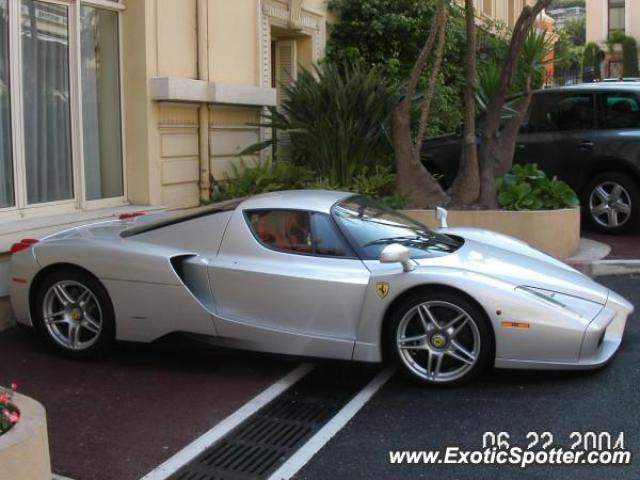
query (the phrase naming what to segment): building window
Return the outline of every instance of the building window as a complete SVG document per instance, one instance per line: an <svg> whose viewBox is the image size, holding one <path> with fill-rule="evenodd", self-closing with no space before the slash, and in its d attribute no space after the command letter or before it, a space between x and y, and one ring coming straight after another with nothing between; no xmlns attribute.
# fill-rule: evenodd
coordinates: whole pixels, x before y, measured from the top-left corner
<svg viewBox="0 0 640 480"><path fill-rule="evenodd" d="M9 62L9 47L8 40L9 36L8 11L8 0L0 0L0 208L10 207L14 205L14 181L11 138L10 115Z"/></svg>
<svg viewBox="0 0 640 480"><path fill-rule="evenodd" d="M22 42L22 94L24 133L24 158L26 167L27 203L32 204L70 199L73 198L73 183L71 149L71 129L70 108L68 7L31 0L22 0L21 38Z"/></svg>
<svg viewBox="0 0 640 480"><path fill-rule="evenodd" d="M115 204L124 202L123 161L120 106L119 27L121 4L116 0L110 5L78 0L69 0L65 2L42 0L0 0L0 221L5 215L15 219L15 210L27 214L33 206L53 208L61 204L85 208L92 200L112 199Z"/></svg>
<svg viewBox="0 0 640 480"><path fill-rule="evenodd" d="M84 166L87 200L123 196L122 148L121 133L118 36L118 14L112 11L104 10L89 6L81 6L81 64Z"/></svg>
<svg viewBox="0 0 640 480"><path fill-rule="evenodd" d="M492 16L493 14L493 0L483 0L483 5L482 10L483 14L487 15L488 16Z"/></svg>
<svg viewBox="0 0 640 480"><path fill-rule="evenodd" d="M610 36L613 32L618 32L625 33L625 0L608 0L608 32Z"/></svg>

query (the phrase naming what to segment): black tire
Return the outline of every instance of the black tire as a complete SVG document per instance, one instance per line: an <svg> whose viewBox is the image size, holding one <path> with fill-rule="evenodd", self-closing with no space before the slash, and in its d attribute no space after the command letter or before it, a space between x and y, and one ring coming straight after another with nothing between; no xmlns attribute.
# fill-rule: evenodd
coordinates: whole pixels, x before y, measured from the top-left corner
<svg viewBox="0 0 640 480"><path fill-rule="evenodd" d="M97 278L83 270L69 267L62 267L51 272L39 282L35 293L32 316L35 328L38 333L45 341L57 351L69 357L77 359L94 359L103 357L111 350L115 341L115 318L113 306L106 289ZM63 345L62 340L55 339L64 337L65 328L70 329L73 315L80 315L81 319L75 319L81 325L85 323L87 314L95 324L97 314L100 314L99 327L97 332L87 330L83 327L78 327L81 332L77 338L87 340L84 346L74 349ZM60 285L61 281L65 286L71 298L86 290L90 291L93 296L86 308L87 311L80 314L73 310L74 304L68 307L64 306L52 289L56 285ZM55 329L46 325L44 320L45 302L58 302L56 308L69 312L55 317L60 320L59 325ZM61 332L60 336L54 332ZM83 343L78 341L79 347Z"/></svg>
<svg viewBox="0 0 640 480"><path fill-rule="evenodd" d="M583 216L590 228L601 233L616 234L621 234L639 230L640 224L640 187L637 180L630 175L618 172L607 172L598 175L588 184L584 191L582 200L583 210ZM611 204L602 198L602 192L606 194L611 193L616 184L622 189L618 201ZM626 215L623 211L611 213L619 223L616 227L609 216L609 210L618 208L618 202L628 204L630 212ZM597 208L605 205L607 210L599 215ZM600 196L596 190L599 186L603 187Z"/></svg>
<svg viewBox="0 0 640 480"><path fill-rule="evenodd" d="M433 288L414 292L406 297L390 314L385 333L386 353L391 359L399 364L403 373L411 379L423 385L438 387L449 387L464 384L476 378L492 364L495 353L495 342L493 332L485 313L477 304L464 295L453 290L445 288ZM451 328L447 331L435 330L425 335L431 340L423 339L424 345L411 353L411 348L401 349L405 351L404 355L398 345L398 330L405 321L405 317L412 318L407 325L411 328L417 327L425 331L415 309L425 303L429 304L430 311L435 316L445 320L444 322L438 321L442 328L448 322L445 313L450 310L453 318L461 311L467 315L468 321L474 324L479 344L473 365L462 366L458 377L442 378L429 378L417 372L417 367L410 366L408 358L416 364L426 365L431 351L427 347L432 348L442 358L443 375L446 361L451 365L458 360L449 357L449 349L454 350L452 340L466 348L470 345L464 338L450 335ZM427 342L434 340L435 334L441 334L447 338L442 350ZM477 338L469 322L457 335L465 336L469 339ZM420 331L416 331L416 336L421 335Z"/></svg>

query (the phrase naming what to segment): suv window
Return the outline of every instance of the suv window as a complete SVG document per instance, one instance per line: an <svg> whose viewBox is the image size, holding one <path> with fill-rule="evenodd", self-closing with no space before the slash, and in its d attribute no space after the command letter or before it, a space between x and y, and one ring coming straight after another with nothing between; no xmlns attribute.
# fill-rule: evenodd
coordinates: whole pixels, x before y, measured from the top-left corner
<svg viewBox="0 0 640 480"><path fill-rule="evenodd" d="M561 131L590 129L595 128L595 112L593 95L589 93L577 93L567 94L551 93L534 95L527 126L529 131Z"/></svg>
<svg viewBox="0 0 640 480"><path fill-rule="evenodd" d="M612 129L640 128L640 103L637 96L631 92L608 92L603 94L603 123L605 128Z"/></svg>
<svg viewBox="0 0 640 480"><path fill-rule="evenodd" d="M247 212L246 217L253 234L260 242L273 249L285 252L323 256L340 257L353 257L353 253L339 234L330 216L322 213L296 210L274 209L270 210L256 210Z"/></svg>

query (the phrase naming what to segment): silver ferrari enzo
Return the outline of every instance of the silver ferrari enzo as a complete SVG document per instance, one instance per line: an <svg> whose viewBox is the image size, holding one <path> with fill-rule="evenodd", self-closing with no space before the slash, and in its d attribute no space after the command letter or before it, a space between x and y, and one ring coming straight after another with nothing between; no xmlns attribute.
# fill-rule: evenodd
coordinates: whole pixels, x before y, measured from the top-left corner
<svg viewBox="0 0 640 480"><path fill-rule="evenodd" d="M600 367L613 357L621 343L626 321L634 307L620 296L568 266L511 237L480 229L442 227L434 231L365 197L349 193L329 191L286 191L216 204L183 213L130 214L114 220L73 228L38 240L26 239L12 246L11 297L17 321L33 327L62 353L83 358L105 353L118 340L149 342L175 332L200 335L217 345L277 353L368 362L398 362L407 374L427 384L455 384L470 380L486 368L575 369Z"/></svg>

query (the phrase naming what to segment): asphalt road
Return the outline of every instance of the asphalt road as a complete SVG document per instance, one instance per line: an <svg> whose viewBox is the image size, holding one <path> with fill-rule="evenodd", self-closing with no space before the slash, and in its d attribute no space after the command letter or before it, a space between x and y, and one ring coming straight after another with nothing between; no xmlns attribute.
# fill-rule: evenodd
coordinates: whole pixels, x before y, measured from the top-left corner
<svg viewBox="0 0 640 480"><path fill-rule="evenodd" d="M495 371L487 373L483 379L465 387L445 390L424 389L413 385L397 375L299 472L296 478L310 480L318 479L423 478L443 480L500 479L562 479L599 480L603 479L636 480L640 478L640 325L640 316L637 311L628 321L624 342L615 359L605 368L590 372L557 373L541 372ZM609 432L615 436L624 431L625 448L633 454L632 464L624 466L530 466L524 469L514 466L458 465L391 465L388 460L390 450L436 450L451 446L481 449L483 432L509 432L511 445L527 447L526 434L531 431L553 433L555 445L570 447L570 432ZM640 307L640 276L602 278L598 279Z"/></svg>

